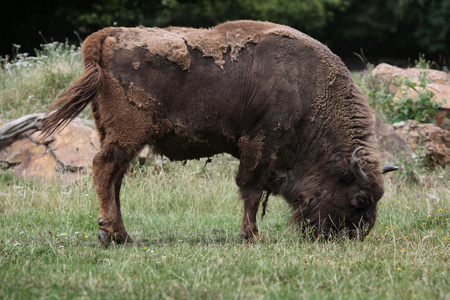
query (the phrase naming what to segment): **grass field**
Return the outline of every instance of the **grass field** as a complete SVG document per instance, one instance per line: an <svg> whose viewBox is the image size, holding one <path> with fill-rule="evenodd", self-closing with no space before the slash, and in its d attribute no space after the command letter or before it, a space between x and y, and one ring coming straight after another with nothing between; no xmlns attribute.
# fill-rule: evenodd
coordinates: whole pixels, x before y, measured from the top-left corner
<svg viewBox="0 0 450 300"><path fill-rule="evenodd" d="M310 241L302 238L289 223L290 211L281 198L270 198L267 216L259 224L264 243L247 244L238 237L243 204L238 199L233 177L236 170L236 163L227 157L218 156L204 169L204 162L170 163L162 174L154 173L151 165L140 168L131 173L125 181L122 194L125 223L137 246L116 246L106 250L100 247L96 234L98 209L90 177L74 185L44 184L22 182L4 173L1 174L0 265L0 298L8 299L107 298L250 298L381 299L448 299L450 295L450 237L448 225L450 192L444 179L437 177L433 187L407 186L387 182L386 195L379 205L379 218L373 231L364 242L343 239L336 241Z"/></svg>
<svg viewBox="0 0 450 300"><path fill-rule="evenodd" d="M264 242L249 244L238 238L243 208L234 181L238 161L226 156L218 155L204 168L205 161L189 161L186 166L180 163L167 163L164 172L156 173L151 163L133 169L125 179L121 194L125 226L136 242L136 246L113 246L106 250L100 247L96 234L98 209L91 176L73 184L26 182L0 170L0 299L184 299L450 299L450 195L448 170L439 169L425 174L431 178L428 185L412 184L397 180L393 174L386 177L386 192L379 204L378 220L372 232L364 242L345 239L312 241L301 236L289 222L291 213L282 198L270 197L267 214L259 224ZM5 119L15 118L27 113L45 111L46 106L81 69L75 53L63 49L49 56L61 69L50 68L46 62L20 68L13 66L1 68L0 113ZM39 94L33 90L53 77L61 87L52 91L43 89ZM74 55L73 72L68 72L72 66L66 55ZM59 72L66 74L60 82Z"/></svg>

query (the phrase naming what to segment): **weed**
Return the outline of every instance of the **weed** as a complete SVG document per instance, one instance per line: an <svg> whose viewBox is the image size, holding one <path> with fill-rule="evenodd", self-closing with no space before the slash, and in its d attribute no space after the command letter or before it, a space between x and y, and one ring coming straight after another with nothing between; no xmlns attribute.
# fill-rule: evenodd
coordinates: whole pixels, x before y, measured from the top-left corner
<svg viewBox="0 0 450 300"><path fill-rule="evenodd" d="M419 54L419 59L414 61L414 67L417 68L426 69L430 69L433 67L438 67L438 63L437 65L436 63L426 59L425 56L425 54L421 53L423 54Z"/></svg>

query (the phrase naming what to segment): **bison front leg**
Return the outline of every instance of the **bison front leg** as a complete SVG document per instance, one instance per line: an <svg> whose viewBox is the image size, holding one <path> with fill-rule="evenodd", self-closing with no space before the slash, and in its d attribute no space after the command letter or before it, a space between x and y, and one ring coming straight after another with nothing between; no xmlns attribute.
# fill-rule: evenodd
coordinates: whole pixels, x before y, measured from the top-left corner
<svg viewBox="0 0 450 300"><path fill-rule="evenodd" d="M240 189L240 193L244 203L244 213L241 226L240 236L245 239L252 241L258 240L258 230L256 222L257 213L269 172L270 160L270 151L264 148L263 137L257 136L252 139L245 137L241 137L238 142L239 147L241 152L240 157L240 163L238 173L236 178L236 182Z"/></svg>
<svg viewBox="0 0 450 300"><path fill-rule="evenodd" d="M93 162L94 174L94 186L96 190L100 213L98 220L99 229L98 236L101 243L104 247L108 247L112 241L120 244L127 243L132 244L133 240L126 231L123 223L120 206L120 200L119 196L123 177L127 169L130 162L134 156L129 150L122 147L111 145L102 149L95 157Z"/></svg>
<svg viewBox="0 0 450 300"><path fill-rule="evenodd" d="M260 192L249 191L245 189L241 189L241 195L244 201L244 212L242 221L241 226L240 236L248 241L252 242L258 239L258 230L256 222L256 218L260 202L262 195L262 191Z"/></svg>

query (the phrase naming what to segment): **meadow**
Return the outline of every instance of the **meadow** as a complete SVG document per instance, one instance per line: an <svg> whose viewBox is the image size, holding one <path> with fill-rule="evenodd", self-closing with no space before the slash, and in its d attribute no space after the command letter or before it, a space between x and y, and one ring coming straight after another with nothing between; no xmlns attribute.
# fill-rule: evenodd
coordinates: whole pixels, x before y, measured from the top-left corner
<svg viewBox="0 0 450 300"><path fill-rule="evenodd" d="M125 178L121 194L124 223L137 244L103 249L98 242L96 221L98 210L91 175L71 185L24 181L0 169L0 299L11 299L260 299L450 299L450 194L448 169L429 170L417 167L417 172L432 179L425 184L411 182L395 174L386 175L386 191L378 206L378 221L364 242L342 238L329 240L304 238L290 221L291 212L283 199L274 196L269 199L266 217L258 222L264 242L248 243L239 238L240 223L243 209L234 180L239 162L227 155L217 155L205 167L205 160L184 163L167 162L162 172L156 172L151 161L143 166L135 165ZM78 49L56 43L45 46L37 58L21 56L12 63L3 62L0 71L0 116L8 120L30 113L43 112L82 71ZM88 111L83 117L90 118Z"/></svg>

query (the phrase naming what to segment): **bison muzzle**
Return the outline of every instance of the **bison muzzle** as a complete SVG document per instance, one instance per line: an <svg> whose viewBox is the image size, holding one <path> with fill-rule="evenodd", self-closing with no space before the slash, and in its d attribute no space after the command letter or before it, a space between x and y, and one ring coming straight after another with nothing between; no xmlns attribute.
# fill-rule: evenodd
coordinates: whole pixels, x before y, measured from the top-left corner
<svg viewBox="0 0 450 300"><path fill-rule="evenodd" d="M185 160L211 156L220 153L228 153L240 160L236 180L244 206L240 236L251 241L259 234L255 218L265 191L264 209L269 194L281 194L293 209L295 219L300 225L312 228L315 234L328 234L332 231L346 229L352 237L368 234L375 223L377 204L384 192L382 172L392 171L396 167L381 167L379 155L373 142L375 118L365 98L341 60L325 46L314 39L289 27L266 22L233 21L208 29L170 27L165 29L155 28L106 28L91 35L83 42L82 53L85 72L49 110L61 107L46 119L42 132L49 134L65 126L90 103L101 142L101 149L94 159L94 184L100 209L98 220L100 242L107 247L113 240L117 243L133 243L122 222L119 197L122 180L131 161L145 145L150 145L156 153L167 156L170 160Z"/></svg>

